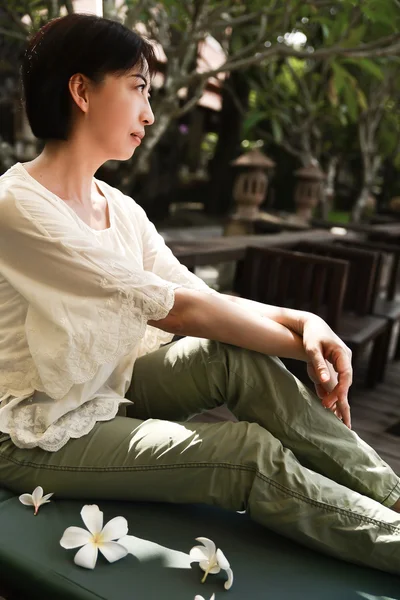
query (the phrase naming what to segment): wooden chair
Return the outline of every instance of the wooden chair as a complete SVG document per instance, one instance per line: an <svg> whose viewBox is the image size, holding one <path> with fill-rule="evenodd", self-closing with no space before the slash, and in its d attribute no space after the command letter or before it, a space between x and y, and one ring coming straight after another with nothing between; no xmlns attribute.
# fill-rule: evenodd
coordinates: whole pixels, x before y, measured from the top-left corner
<svg viewBox="0 0 400 600"><path fill-rule="evenodd" d="M367 232L368 241L379 242L390 244L399 245L400 243L400 226L398 223L394 225L377 226L373 227L372 231Z"/></svg>
<svg viewBox="0 0 400 600"><path fill-rule="evenodd" d="M388 244L381 242L377 242L357 240L337 239L333 241L333 243L349 247L362 249L380 253L390 257L390 265L388 275L383 287L379 287L382 281L377 281L378 289L378 300L381 298L386 301L390 302L394 300L397 292L400 270L400 245ZM380 291L384 293L379 294Z"/></svg>
<svg viewBox="0 0 400 600"><path fill-rule="evenodd" d="M243 297L263 303L309 311L322 316L334 330L337 329L343 303L346 287L349 264L345 261L274 248L248 247L244 259L237 264L234 286L234 292ZM304 363L290 359L282 359L286 366L291 372L307 386L314 389L308 375Z"/></svg>
<svg viewBox="0 0 400 600"><path fill-rule="evenodd" d="M378 252L373 252L369 250L350 248L330 243L302 242L295 246L296 250L349 261L350 267L347 287L343 305L343 312L341 316L337 333L352 350L353 354L353 365L356 370L362 351L372 342L372 348L366 378L367 385L373 387L377 382L382 380L385 362L387 358L388 338L388 323L387 319L373 315L372 311L375 304L378 290L377 283L382 267L382 255Z"/></svg>
<svg viewBox="0 0 400 600"><path fill-rule="evenodd" d="M336 329L341 314L347 281L348 265L345 261L274 248L248 247L241 271L235 279L234 290L244 297L264 303L310 311L317 314L324 314L326 320L332 328Z"/></svg>
<svg viewBox="0 0 400 600"><path fill-rule="evenodd" d="M377 277L375 285L377 288L375 303L372 308L372 312L374 315L386 318L388 322L388 327L387 354L385 358L382 362L381 372L379 380L382 381L384 377L385 368L392 352L391 353L392 344L395 343L393 359L397 360L400 359L400 335L397 336L397 343L395 338L396 330L399 331L400 327L400 296L398 293L398 284L400 268L400 246L375 242L348 240L334 240L335 244L343 245L349 247L356 247L382 253L383 263L389 256L390 260L389 268L385 277Z"/></svg>

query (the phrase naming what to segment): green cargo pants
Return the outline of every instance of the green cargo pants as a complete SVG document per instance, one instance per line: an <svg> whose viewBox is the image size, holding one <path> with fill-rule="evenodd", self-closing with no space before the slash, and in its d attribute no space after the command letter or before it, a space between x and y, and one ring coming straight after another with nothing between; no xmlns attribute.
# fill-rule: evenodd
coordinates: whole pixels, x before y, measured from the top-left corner
<svg viewBox="0 0 400 600"><path fill-rule="evenodd" d="M136 402L128 407L128 416L118 416L107 422L99 422L89 434L78 439L72 439L58 452L52 453L37 449L17 449L9 439L0 443L0 482L17 493L30 492L38 485L42 485L46 493L55 492L54 498L109 499L215 504L236 511L246 510L254 521L310 547L353 562L400 574L400 515L389 509L400 497L400 480L385 462L352 431L348 430L331 412L323 408L319 399L300 383L277 358L212 341L187 337L140 358L135 364L129 396ZM224 403L225 402L240 422L205 423L185 422L190 416Z"/></svg>

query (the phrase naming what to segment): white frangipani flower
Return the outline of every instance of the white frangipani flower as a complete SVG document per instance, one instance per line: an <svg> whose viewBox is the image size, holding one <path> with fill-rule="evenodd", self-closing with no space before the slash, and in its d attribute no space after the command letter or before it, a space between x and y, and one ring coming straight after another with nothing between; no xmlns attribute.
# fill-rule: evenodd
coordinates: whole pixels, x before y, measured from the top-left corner
<svg viewBox="0 0 400 600"><path fill-rule="evenodd" d="M66 529L60 541L60 545L66 549L82 547L76 554L74 558L75 564L88 569L94 569L97 559L99 550L110 563L114 562L124 557L128 554L128 550L122 544L118 543L119 539L125 537L128 532L128 527L127 520L123 517L119 516L112 519L103 527L103 513L97 505L85 505L82 509L80 514L84 523L89 531L82 528L73 526Z"/></svg>
<svg viewBox="0 0 400 600"><path fill-rule="evenodd" d="M195 600L205 600L202 596L198 595L196 595L194 599ZM210 599L211 600L215 600L215 594L213 594Z"/></svg>
<svg viewBox="0 0 400 600"><path fill-rule="evenodd" d="M28 494L28 493L20 495L19 498L20 502L25 505L29 505L34 506L35 510L34 511L34 515L36 516L41 505L50 502L49 498L54 494L52 493L43 496L43 487L39 486L35 488L32 494Z"/></svg>
<svg viewBox="0 0 400 600"><path fill-rule="evenodd" d="M209 573L214 574L220 573L221 569L225 570L228 576L228 580L224 584L225 589L229 590L233 583L233 573L229 563L222 551L220 549L216 549L215 543L210 539L202 537L199 537L195 539L203 544L203 546L196 546L191 549L190 554L190 562L199 562L199 567L206 572L201 582L204 583Z"/></svg>

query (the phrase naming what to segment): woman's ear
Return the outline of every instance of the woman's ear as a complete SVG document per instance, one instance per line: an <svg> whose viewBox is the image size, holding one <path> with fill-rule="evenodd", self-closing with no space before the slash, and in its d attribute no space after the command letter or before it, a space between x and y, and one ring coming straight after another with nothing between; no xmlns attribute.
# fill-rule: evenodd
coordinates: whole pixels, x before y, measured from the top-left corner
<svg viewBox="0 0 400 600"><path fill-rule="evenodd" d="M89 103L89 81L83 74L77 73L70 78L68 83L70 92L74 102L85 114L88 111Z"/></svg>

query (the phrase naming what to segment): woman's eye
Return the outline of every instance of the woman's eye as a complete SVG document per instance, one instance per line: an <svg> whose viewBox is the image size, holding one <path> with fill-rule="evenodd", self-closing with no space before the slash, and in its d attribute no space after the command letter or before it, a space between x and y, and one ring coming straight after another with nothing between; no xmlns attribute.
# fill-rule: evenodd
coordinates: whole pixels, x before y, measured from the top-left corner
<svg viewBox="0 0 400 600"><path fill-rule="evenodd" d="M146 87L145 83L140 85L136 87L138 88L135 88L141 90L141 93L143 93ZM147 97L149 100L151 97L151 90L149 90Z"/></svg>

